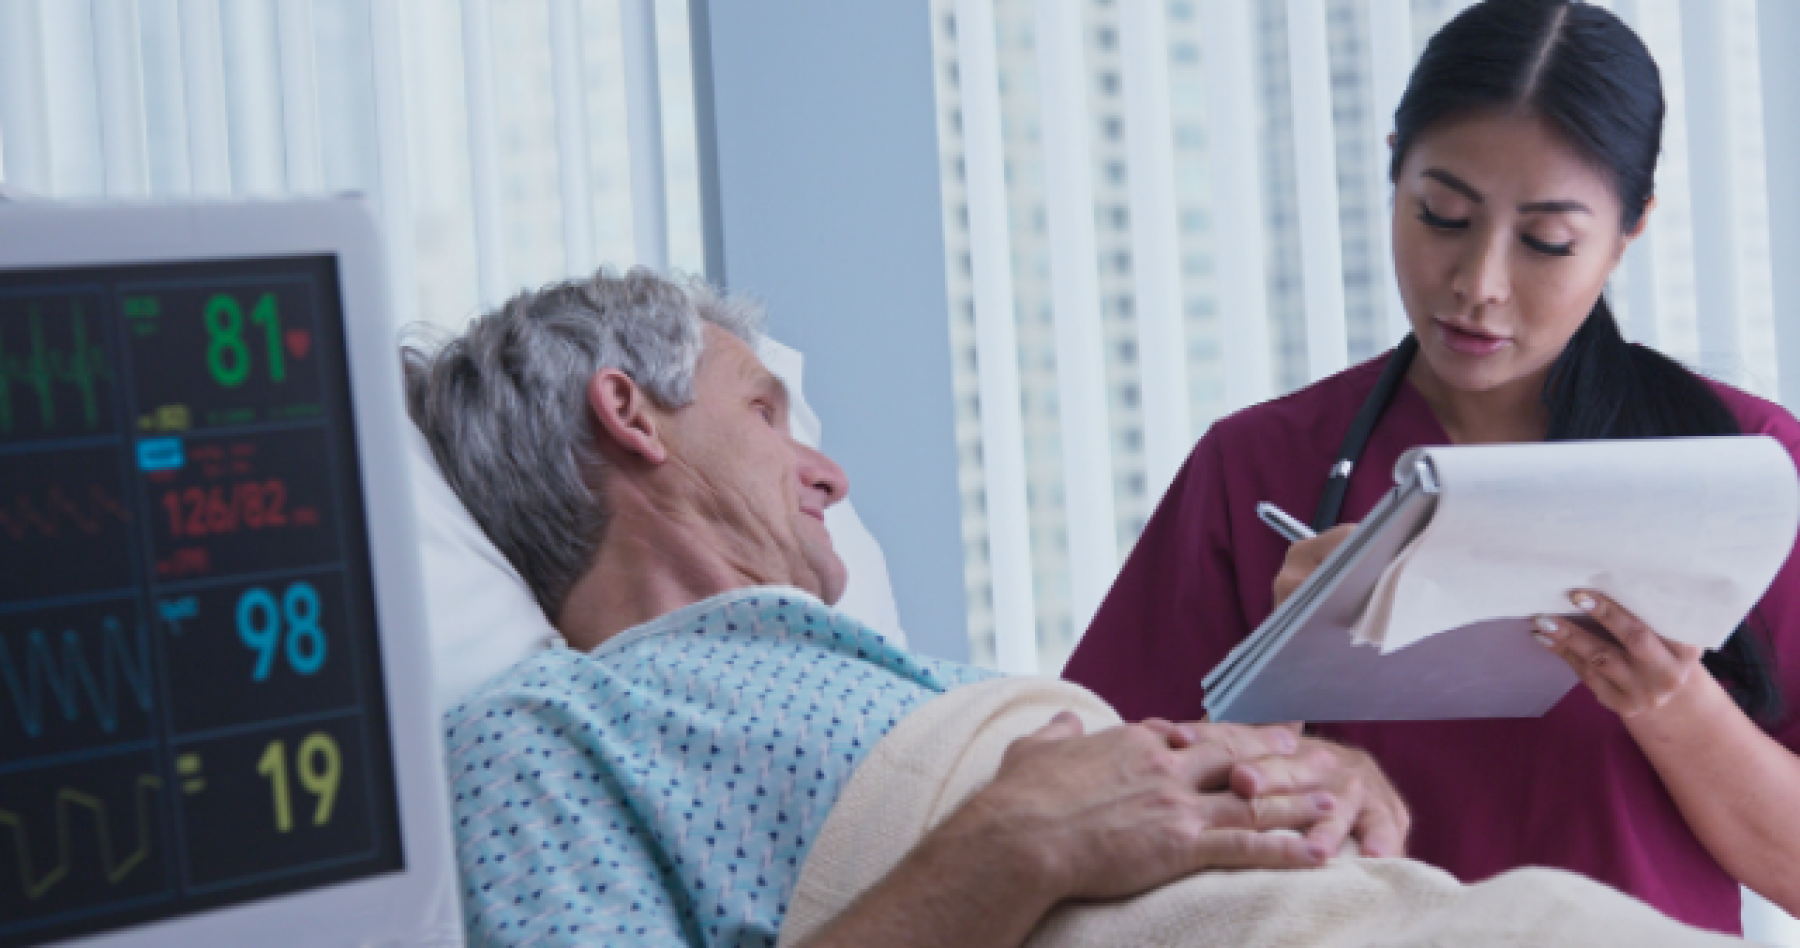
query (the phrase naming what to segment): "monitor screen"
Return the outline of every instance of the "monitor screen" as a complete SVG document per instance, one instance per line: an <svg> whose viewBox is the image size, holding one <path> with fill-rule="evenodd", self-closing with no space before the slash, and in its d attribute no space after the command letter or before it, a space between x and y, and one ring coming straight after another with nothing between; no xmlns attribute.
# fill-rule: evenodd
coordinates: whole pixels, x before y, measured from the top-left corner
<svg viewBox="0 0 1800 948"><path fill-rule="evenodd" d="M0 270L0 947L59 940L402 869L402 851L390 738L336 257L317 255L202 262Z"/></svg>

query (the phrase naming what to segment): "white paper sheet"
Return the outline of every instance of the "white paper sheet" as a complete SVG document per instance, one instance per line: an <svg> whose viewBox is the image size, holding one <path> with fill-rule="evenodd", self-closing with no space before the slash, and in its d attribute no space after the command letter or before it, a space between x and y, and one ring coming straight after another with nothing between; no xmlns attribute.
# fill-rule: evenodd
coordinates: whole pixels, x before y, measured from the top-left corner
<svg viewBox="0 0 1800 948"><path fill-rule="evenodd" d="M1414 449L1401 459L1402 470L1411 470L1419 457L1428 459L1441 488L1432 522L1385 571L1352 635L1388 654L1436 633L1487 620L1573 612L1569 591L1588 587L1609 595L1665 638L1717 649L1759 600L1794 546L1800 515L1800 480L1786 448L1768 436L1463 446Z"/></svg>

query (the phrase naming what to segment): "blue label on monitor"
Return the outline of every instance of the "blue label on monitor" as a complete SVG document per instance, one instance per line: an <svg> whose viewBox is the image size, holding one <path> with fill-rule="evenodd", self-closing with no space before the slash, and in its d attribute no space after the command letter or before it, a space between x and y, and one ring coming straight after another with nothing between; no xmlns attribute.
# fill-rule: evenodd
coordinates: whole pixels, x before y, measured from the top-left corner
<svg viewBox="0 0 1800 948"><path fill-rule="evenodd" d="M146 472L173 470L181 468L185 462L182 443L179 438L142 439L138 444L138 459L140 468Z"/></svg>

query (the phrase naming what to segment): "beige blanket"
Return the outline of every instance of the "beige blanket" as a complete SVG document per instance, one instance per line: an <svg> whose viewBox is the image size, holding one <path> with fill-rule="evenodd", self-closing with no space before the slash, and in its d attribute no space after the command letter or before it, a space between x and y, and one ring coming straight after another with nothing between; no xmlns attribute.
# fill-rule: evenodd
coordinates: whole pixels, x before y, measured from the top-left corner
<svg viewBox="0 0 1800 948"><path fill-rule="evenodd" d="M1737 945L1737 940L1697 931L1667 919L1643 903L1575 874L1545 869L1521 869L1468 887L1441 871L1412 860L1341 857L1318 869L1295 871L1215 871L1192 876L1132 899L1106 903L1066 903L1047 917L1028 942L1034 946L1177 946L1524 945ZM816 931L890 871L916 843L994 775L1005 748L1066 708L1079 714L1090 732L1120 723L1113 710L1084 689L1055 680L1011 677L956 689L906 717L872 752L851 778L807 859L781 933L780 945L794 945Z"/></svg>

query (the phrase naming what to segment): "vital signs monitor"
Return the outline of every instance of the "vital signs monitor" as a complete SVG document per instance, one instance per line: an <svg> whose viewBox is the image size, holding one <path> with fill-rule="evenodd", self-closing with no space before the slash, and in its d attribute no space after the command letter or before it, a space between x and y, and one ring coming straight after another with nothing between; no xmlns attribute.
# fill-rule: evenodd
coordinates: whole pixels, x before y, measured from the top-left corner
<svg viewBox="0 0 1800 948"><path fill-rule="evenodd" d="M456 894L406 473L396 337L373 219L357 199L290 202L120 206L0 203L0 946L71 942L106 945L333 945L446 943L458 940Z"/></svg>

